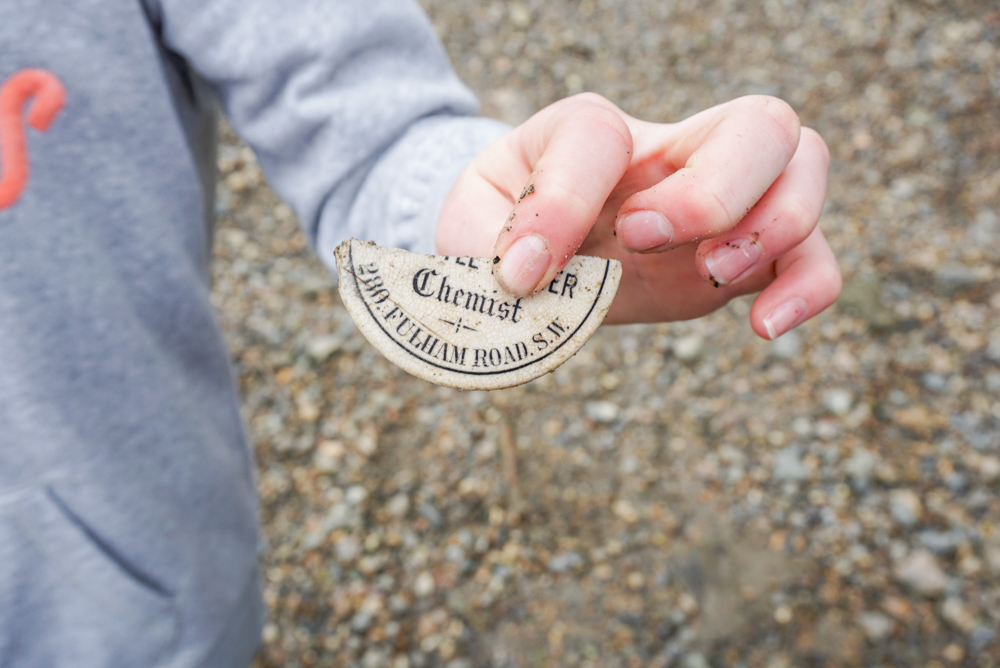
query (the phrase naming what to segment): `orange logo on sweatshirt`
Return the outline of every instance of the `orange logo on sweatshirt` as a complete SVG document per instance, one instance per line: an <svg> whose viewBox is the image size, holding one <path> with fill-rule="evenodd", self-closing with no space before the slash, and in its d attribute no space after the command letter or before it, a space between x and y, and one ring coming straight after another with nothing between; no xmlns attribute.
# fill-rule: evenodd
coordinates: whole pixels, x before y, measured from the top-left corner
<svg viewBox="0 0 1000 668"><path fill-rule="evenodd" d="M17 201L27 183L30 170L25 132L22 121L24 107L30 99L34 98L24 120L38 131L45 132L49 127L65 104L66 90L57 77L48 71L40 69L25 69L9 77L0 88L0 171L0 210L7 208Z"/></svg>

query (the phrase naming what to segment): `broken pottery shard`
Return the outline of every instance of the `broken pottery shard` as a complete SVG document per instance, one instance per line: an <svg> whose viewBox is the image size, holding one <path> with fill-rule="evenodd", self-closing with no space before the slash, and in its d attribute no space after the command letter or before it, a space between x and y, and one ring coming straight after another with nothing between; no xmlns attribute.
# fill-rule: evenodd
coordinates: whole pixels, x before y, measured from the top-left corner
<svg viewBox="0 0 1000 668"><path fill-rule="evenodd" d="M342 300L362 333L385 357L415 376L434 383L461 389L499 389L524 383L555 369L580 349L604 319L616 293L621 274L620 261L575 256L548 286L528 298L514 298L503 290L492 275L493 259L423 255L349 239L335 249Z"/></svg>

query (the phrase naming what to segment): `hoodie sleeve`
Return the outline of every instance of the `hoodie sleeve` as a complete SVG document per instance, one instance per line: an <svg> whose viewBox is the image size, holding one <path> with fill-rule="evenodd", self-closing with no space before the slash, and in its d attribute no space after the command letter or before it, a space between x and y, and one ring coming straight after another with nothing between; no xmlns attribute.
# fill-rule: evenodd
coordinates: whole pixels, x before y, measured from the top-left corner
<svg viewBox="0 0 1000 668"><path fill-rule="evenodd" d="M441 202L462 169L481 149L509 129L501 123L476 117L476 97L457 79L427 17L413 1L405 0L156 0L149 2L165 47L179 56L213 88L235 130L253 148L271 185L295 210L310 239L325 262L333 265L333 247L348 235L421 252L434 252L434 231Z"/></svg>

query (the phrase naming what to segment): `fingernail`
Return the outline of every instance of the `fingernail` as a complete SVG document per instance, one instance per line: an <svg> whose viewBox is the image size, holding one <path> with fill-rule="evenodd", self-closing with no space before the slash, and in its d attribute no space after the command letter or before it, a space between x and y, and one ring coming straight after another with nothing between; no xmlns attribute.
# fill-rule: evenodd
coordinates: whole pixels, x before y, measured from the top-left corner
<svg viewBox="0 0 1000 668"><path fill-rule="evenodd" d="M506 291L516 296L524 297L532 294L548 268L551 257L544 239L536 235L526 235L518 239L511 245L503 256L498 268L497 278Z"/></svg>
<svg viewBox="0 0 1000 668"><path fill-rule="evenodd" d="M793 298L774 308L763 320L769 339L773 340L799 324L803 320L808 308L806 302L800 298Z"/></svg>
<svg viewBox="0 0 1000 668"><path fill-rule="evenodd" d="M635 252L649 251L668 244L673 240L674 230L668 219L658 212L646 210L641 210L629 213L619 220L617 226L617 237L626 249Z"/></svg>
<svg viewBox="0 0 1000 668"><path fill-rule="evenodd" d="M762 255L760 244L754 239L747 237L726 242L709 252L705 257L705 265L714 280L722 286L735 280L745 273L755 265Z"/></svg>

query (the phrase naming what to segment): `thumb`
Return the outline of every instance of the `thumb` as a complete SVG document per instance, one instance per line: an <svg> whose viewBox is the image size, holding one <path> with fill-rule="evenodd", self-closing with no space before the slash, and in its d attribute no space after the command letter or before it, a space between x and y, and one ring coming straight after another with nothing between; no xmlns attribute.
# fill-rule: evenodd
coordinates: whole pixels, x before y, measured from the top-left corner
<svg viewBox="0 0 1000 668"><path fill-rule="evenodd" d="M514 149L533 170L496 242L493 273L503 288L513 296L528 296L552 280L571 258L589 233L611 192L623 176L631 158L632 140L625 114L604 98L593 94L582 94L550 106L515 130L511 138Z"/></svg>

